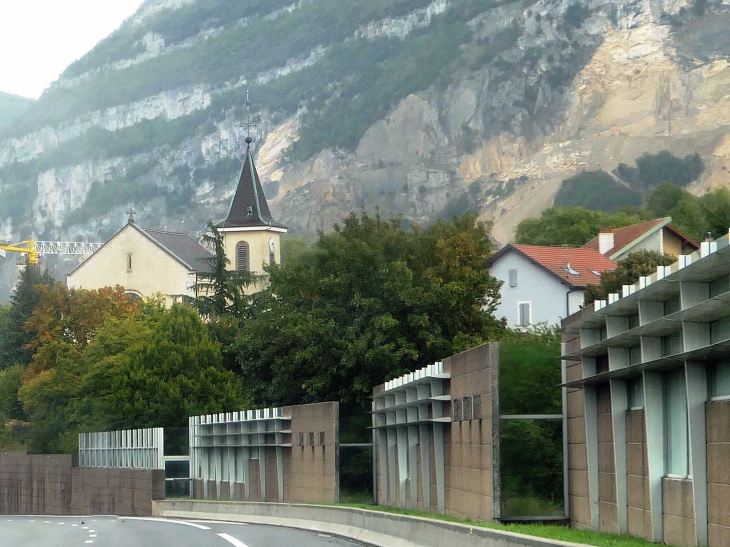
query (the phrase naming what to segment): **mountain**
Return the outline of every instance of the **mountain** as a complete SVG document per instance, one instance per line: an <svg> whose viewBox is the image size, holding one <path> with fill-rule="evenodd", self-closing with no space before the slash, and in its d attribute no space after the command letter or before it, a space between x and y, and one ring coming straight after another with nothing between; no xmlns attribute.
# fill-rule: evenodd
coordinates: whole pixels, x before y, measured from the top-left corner
<svg viewBox="0 0 730 547"><path fill-rule="evenodd" d="M246 93L249 89L258 169L275 218L302 233L329 228L350 209L373 208L420 223L472 209L493 223L496 240L508 242L515 224L551 205L562 181L584 170L611 170L644 154L668 150L681 158L698 152L705 166L700 178L687 187L695 193L730 181L730 0L248 0L149 0L117 30L75 63L22 115L0 133L0 237L104 240L123 224L125 210L133 203L142 225L199 233L207 221L224 217L240 169L246 131Z"/></svg>
<svg viewBox="0 0 730 547"><path fill-rule="evenodd" d="M34 100L16 95L0 92L0 129L9 125L24 112L35 102Z"/></svg>

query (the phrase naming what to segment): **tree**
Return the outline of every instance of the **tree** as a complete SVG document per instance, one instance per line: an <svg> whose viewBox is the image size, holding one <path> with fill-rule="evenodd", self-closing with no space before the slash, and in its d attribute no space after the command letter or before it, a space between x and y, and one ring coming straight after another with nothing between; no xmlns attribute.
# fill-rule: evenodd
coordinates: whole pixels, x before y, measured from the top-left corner
<svg viewBox="0 0 730 547"><path fill-rule="evenodd" d="M78 358L102 327L108 317L120 318L126 315L138 313L139 305L129 296L124 294L124 289L119 286L113 288L107 287L96 290L68 290L64 284L59 282L52 286L39 286L40 303L33 311L24 328L35 336L27 346L34 353L27 373L30 378L39 372L54 368L61 359Z"/></svg>
<svg viewBox="0 0 730 547"><path fill-rule="evenodd" d="M110 324L111 331L86 352L88 371L81 383L82 390L87 394L87 405L102 417L106 428L117 429L159 426L172 427L187 426L188 416L249 408L251 404L243 397L241 381L235 374L225 369L219 344L211 340L206 326L192 307L177 304L151 321L137 321L136 325L117 323ZM134 342L120 353L108 355L98 346L111 344L121 328ZM141 330L134 333L134 325Z"/></svg>
<svg viewBox="0 0 730 547"><path fill-rule="evenodd" d="M211 233L203 235L203 241L213 248L213 256L204 260L213 267L211 272L199 272L196 287L197 297L193 299L186 297L182 298L184 302L195 307L203 317L229 315L239 319L244 313L248 300L244 290L257 280L252 273L246 271L228 270L230 262L226 255L224 245L223 236L212 222L208 222L208 227Z"/></svg>
<svg viewBox="0 0 730 547"><path fill-rule="evenodd" d="M598 234L602 228L616 228L636 223L641 220L635 215L622 212L611 214L588 210L581 207L555 207L544 210L540 218L528 218L519 223L516 229L516 243L522 244L545 245L563 245L580 246L585 244Z"/></svg>
<svg viewBox="0 0 730 547"><path fill-rule="evenodd" d="M504 326L492 316L498 299L500 283L482 266L489 256L488 229L469 214L447 222L438 222L426 229L402 230L400 219L387 220L377 216L351 214L332 233L322 234L309 251L297 259L270 269L270 288L257 295L236 343L246 389L257 404L272 405L341 400L344 415L367 400L374 385L500 335Z"/></svg>
<svg viewBox="0 0 730 547"><path fill-rule="evenodd" d="M29 364L34 351L28 347L38 331L24 329L25 322L31 317L33 311L40 303L41 297L37 290L37 286L49 286L54 283L54 279L47 271L42 275L38 267L29 264L21 271L19 281L11 297L10 308L6 312L4 320L0 322L0 370L8 367L15 363Z"/></svg>
<svg viewBox="0 0 730 547"><path fill-rule="evenodd" d="M241 382L234 373L225 369L219 344L211 339L207 328L193 308L179 304L166 311L162 300L137 304L134 313L120 315L106 314L103 323L83 348L58 352L54 366L27 377L19 391L19 397L31 422L28 434L28 448L38 452L72 452L76 449L77 433L81 430L108 430L157 426L176 427L186 425L188 416L250 407L242 394Z"/></svg>
<svg viewBox="0 0 730 547"><path fill-rule="evenodd" d="M612 213L617 211L627 206L639 207L643 199L639 192L617 181L609 174L603 171L584 171L579 174L564 180L554 202L555 206L580 206L588 209Z"/></svg>
<svg viewBox="0 0 730 547"><path fill-rule="evenodd" d="M711 237L716 238L727 235L730 228L730 190L726 187L717 187L699 198L699 202L705 214L706 223L704 227ZM697 237L700 239L704 239L700 233Z"/></svg>
<svg viewBox="0 0 730 547"><path fill-rule="evenodd" d="M648 276L655 273L658 266L667 266L676 261L676 257L664 255L656 251L641 250L629 254L626 258L619 262L615 270L604 272L601 276L601 281L599 285L589 285L585 292L585 304L591 303L595 300L605 300L610 293L621 293L621 286L636 283L641 276Z"/></svg>
<svg viewBox="0 0 730 547"><path fill-rule="evenodd" d="M698 153L689 155L682 159L673 155L669 151L665 150L653 155L646 153L639 157L636 161L639 179L645 187L649 188L667 180L680 186L685 186L698 178L704 169L704 164Z"/></svg>

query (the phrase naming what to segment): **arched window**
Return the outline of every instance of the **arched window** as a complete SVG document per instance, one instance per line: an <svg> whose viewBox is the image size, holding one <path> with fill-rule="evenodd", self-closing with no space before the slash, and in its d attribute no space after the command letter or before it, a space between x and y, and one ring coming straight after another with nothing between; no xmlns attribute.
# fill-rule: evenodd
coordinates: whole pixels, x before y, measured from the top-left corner
<svg viewBox="0 0 730 547"><path fill-rule="evenodd" d="M143 299L142 295L138 291L132 290L126 290L124 294L129 297L133 301L140 301Z"/></svg>
<svg viewBox="0 0 730 547"><path fill-rule="evenodd" d="M270 265L274 265L276 264L275 253L274 251L270 251L269 256L269 263Z"/></svg>
<svg viewBox="0 0 730 547"><path fill-rule="evenodd" d="M236 246L236 270L243 271L250 271L250 256L249 247L248 243L244 241L239 241Z"/></svg>

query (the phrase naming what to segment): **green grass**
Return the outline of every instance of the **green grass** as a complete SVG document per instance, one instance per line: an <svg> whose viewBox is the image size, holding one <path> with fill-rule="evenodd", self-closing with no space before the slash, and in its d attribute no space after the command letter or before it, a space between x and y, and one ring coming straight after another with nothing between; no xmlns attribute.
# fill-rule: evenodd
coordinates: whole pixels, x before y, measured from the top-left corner
<svg viewBox="0 0 730 547"><path fill-rule="evenodd" d="M397 514L408 516L414 516L486 528L511 532L557 540L601 547L656 547L658 544L633 536L590 531L576 529L560 525L526 524L501 524L486 522L480 522L427 512L384 506L377 506L370 504L340 503L338 504L318 504L322 505L330 505Z"/></svg>

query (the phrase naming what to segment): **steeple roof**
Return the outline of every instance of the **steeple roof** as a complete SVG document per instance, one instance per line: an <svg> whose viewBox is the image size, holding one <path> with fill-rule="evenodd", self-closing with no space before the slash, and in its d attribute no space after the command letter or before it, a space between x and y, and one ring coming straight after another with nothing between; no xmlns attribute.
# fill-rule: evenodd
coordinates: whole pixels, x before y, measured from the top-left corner
<svg viewBox="0 0 730 547"><path fill-rule="evenodd" d="M288 229L285 225L277 222L272 218L256 168L250 146L251 140L249 136L246 140L248 145L244 164L237 189L233 199L228 217L216 226L220 228L228 228L273 227L283 229Z"/></svg>

